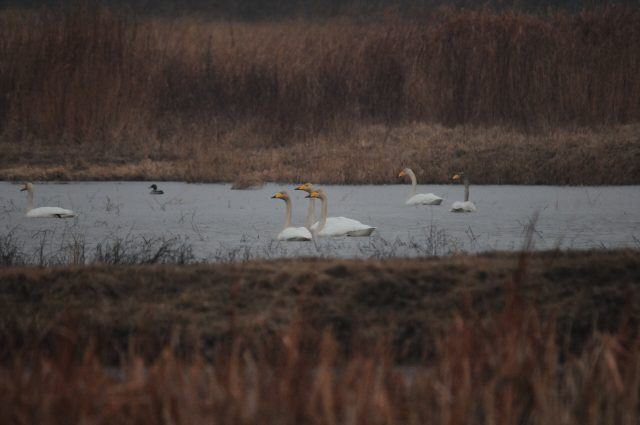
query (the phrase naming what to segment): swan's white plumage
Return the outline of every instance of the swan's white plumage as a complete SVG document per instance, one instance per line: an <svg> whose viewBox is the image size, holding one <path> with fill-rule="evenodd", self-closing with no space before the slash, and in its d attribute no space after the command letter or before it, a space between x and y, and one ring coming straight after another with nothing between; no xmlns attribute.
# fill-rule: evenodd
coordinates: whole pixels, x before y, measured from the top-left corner
<svg viewBox="0 0 640 425"><path fill-rule="evenodd" d="M304 227L287 227L280 232L277 237L278 240L287 241L310 241L312 238L312 236L308 229Z"/></svg>
<svg viewBox="0 0 640 425"><path fill-rule="evenodd" d="M75 217L75 213L70 210L57 207L45 207L33 208L34 200L34 188L32 183L26 183L21 189L21 191L27 191L27 211L25 216L29 218L70 218Z"/></svg>
<svg viewBox="0 0 640 425"><path fill-rule="evenodd" d="M75 217L75 213L73 211L57 207L40 207L29 210L26 214L26 217L35 218L70 218Z"/></svg>
<svg viewBox="0 0 640 425"><path fill-rule="evenodd" d="M463 172L452 176L452 180L456 181L463 180L464 184L465 193L463 202L457 201L452 204L450 212L475 212L476 208L475 204L469 200L469 179L467 175Z"/></svg>
<svg viewBox="0 0 640 425"><path fill-rule="evenodd" d="M310 229L315 236L330 236L335 237L342 236L361 237L370 236L377 228L367 225L355 220L344 217L327 217L328 207L328 201L326 193L321 189L310 192L309 198L320 198L322 202L322 208L320 220L312 225Z"/></svg>
<svg viewBox="0 0 640 425"><path fill-rule="evenodd" d="M410 195L406 202L406 205L440 205L444 199L432 193L422 194L416 194L417 180L414 172L409 168L405 168L399 173L398 177L408 176L411 180L412 188Z"/></svg>
<svg viewBox="0 0 640 425"><path fill-rule="evenodd" d="M285 213L285 222L283 230L278 234L277 239L283 241L309 241L312 239L312 235L308 229L304 227L294 227L291 225L292 207L291 200L287 191L284 190L272 196L272 198L284 200L286 208Z"/></svg>
<svg viewBox="0 0 640 425"><path fill-rule="evenodd" d="M315 199L310 199L304 225L307 229L311 229L313 224L316 222L315 209ZM295 190L300 190L305 192L310 193L314 190L312 183L305 183L295 188Z"/></svg>
<svg viewBox="0 0 640 425"><path fill-rule="evenodd" d="M370 236L376 228L362 223L356 220L343 217L327 217L325 226L316 235L321 236ZM311 226L311 230L315 231L321 222L317 222Z"/></svg>
<svg viewBox="0 0 640 425"><path fill-rule="evenodd" d="M457 201L452 204L451 209L452 212L475 212L476 208L474 203L470 201Z"/></svg>
<svg viewBox="0 0 640 425"><path fill-rule="evenodd" d="M417 194L407 199L406 204L409 205L440 205L444 199L432 193L428 193L426 194Z"/></svg>

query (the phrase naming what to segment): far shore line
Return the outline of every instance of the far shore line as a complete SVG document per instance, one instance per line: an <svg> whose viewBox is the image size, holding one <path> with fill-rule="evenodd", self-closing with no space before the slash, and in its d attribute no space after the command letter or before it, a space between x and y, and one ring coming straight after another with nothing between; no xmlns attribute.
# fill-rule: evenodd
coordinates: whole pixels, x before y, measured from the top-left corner
<svg viewBox="0 0 640 425"><path fill-rule="evenodd" d="M70 184L93 183L137 183L146 184L154 182L159 182L173 184L184 184L197 185L204 184L229 185L231 190L257 190L267 185L281 186L288 185L296 185L306 181L301 180L297 181L267 181L254 185L248 187L234 188L234 181L197 181L175 180L151 179L107 179L99 180L95 179L61 180L16 179L8 180L4 180L0 179L0 183L8 183L14 185L19 185L26 181L28 181L39 184L59 184L63 185ZM511 183L479 183L473 185L475 186L511 186L540 187L564 187L568 188L593 187L617 187L640 186L640 181L628 183L614 184L533 184L521 183L517 184ZM352 186L356 187L371 186L410 186L408 182L384 183L326 183L321 181L313 183L317 186ZM458 184L449 183L443 182L422 182L417 186L461 186Z"/></svg>
<svg viewBox="0 0 640 425"><path fill-rule="evenodd" d="M150 139L132 142L119 141L55 145L42 142L24 142L0 140L0 180L11 181L174 181L210 183L231 183L238 189L256 187L268 182L309 182L328 185L395 184L408 183L397 175L406 166L415 172L418 184L448 184L454 174L464 171L469 177L472 185L494 184L531 185L627 185L640 184L640 160L639 123L600 129L559 129L531 135L504 127L445 127L435 124L414 123L399 127L357 124L346 134L331 132L306 137L283 140L277 145L269 144L263 135L242 133L240 129L231 131L215 140L203 134L194 135L178 133L167 140Z"/></svg>

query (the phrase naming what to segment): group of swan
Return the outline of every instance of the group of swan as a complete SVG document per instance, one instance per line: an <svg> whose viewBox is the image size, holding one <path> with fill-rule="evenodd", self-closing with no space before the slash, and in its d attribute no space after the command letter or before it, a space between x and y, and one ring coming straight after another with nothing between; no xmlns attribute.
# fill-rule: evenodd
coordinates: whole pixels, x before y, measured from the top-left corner
<svg viewBox="0 0 640 425"><path fill-rule="evenodd" d="M399 173L398 177L408 176L411 180L412 186L412 190L409 197L406 202L407 205L440 205L444 199L431 193L425 194L416 194L416 187L417 183L415 173L409 168L405 168ZM452 204L450 212L472 212L476 211L475 204L469 200L469 179L463 171L451 177L453 181L458 181L462 180L465 188L465 196L463 202L457 201Z"/></svg>
<svg viewBox="0 0 640 425"><path fill-rule="evenodd" d="M291 226L291 200L286 189L277 193L271 198L284 199L286 206L286 215L284 228L277 237L278 240L293 241L306 241L311 240L313 236L319 237L330 236L340 236L363 237L370 236L376 228L362 223L358 221L344 217L327 217L328 213L328 198L326 192L322 189L315 189L312 184L306 183L295 188L295 190L302 190L309 194L305 197L310 199L307 215L305 222L305 227L295 227ZM320 220L316 222L315 211L315 199L320 199L322 203Z"/></svg>
<svg viewBox="0 0 640 425"><path fill-rule="evenodd" d="M326 192L322 189L315 189L311 183L306 183L294 188L309 193L306 197L310 199L306 217L304 227L292 227L291 222L292 206L290 196L286 190L280 191L271 197L284 200L286 205L286 215L284 228L277 237L278 240L289 241L309 241L315 236L340 236L363 237L370 236L376 228L362 223L356 220L343 217L328 217L328 198ZM406 202L407 205L440 205L444 199L431 193L425 194L416 194L417 181L414 172L409 168L405 168L400 172L398 177L408 176L411 180L412 190ZM451 177L453 181L463 181L465 188L465 202L453 202L451 212L471 212L476 211L474 203L469 200L469 180L465 173L462 172ZM315 209L315 199L321 199L322 205L320 220L316 222Z"/></svg>
<svg viewBox="0 0 640 425"><path fill-rule="evenodd" d="M304 227L295 227L291 226L292 209L290 196L286 190L276 193L272 198L285 200L286 215L284 228L277 237L278 240L295 241L309 241L315 236L340 236L363 237L370 236L377 228L346 217L328 217L328 197L324 189L315 189L311 183L306 183L294 188L309 193L306 197L310 199ZM34 208L34 188L32 183L26 183L20 190L28 192L27 217L50 218L68 218L75 217L75 213L70 210L57 207L44 207ZM431 193L425 194L416 194L416 176L410 168L405 168L400 172L398 177L408 176L411 180L412 190L406 202L407 205L440 205L444 199ZM470 212L477 211L474 203L469 200L469 178L462 172L451 177L455 181L463 181L465 188L464 202L453 202L451 212ZM320 220L316 222L315 209L315 199L320 199L322 204ZM152 195L159 195L165 193L154 184L149 187Z"/></svg>

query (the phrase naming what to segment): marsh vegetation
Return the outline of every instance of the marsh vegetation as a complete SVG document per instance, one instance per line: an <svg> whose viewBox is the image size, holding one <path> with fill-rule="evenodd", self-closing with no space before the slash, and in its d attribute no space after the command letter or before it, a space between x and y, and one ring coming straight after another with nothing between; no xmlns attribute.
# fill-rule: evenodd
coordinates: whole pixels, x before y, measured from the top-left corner
<svg viewBox="0 0 640 425"><path fill-rule="evenodd" d="M133 14L97 7L83 6L68 9L0 10L0 120L0 179L156 179L199 181L310 181L328 183L388 183L394 181L398 165L414 167L423 182L444 182L459 168L473 174L475 183L550 184L626 184L639 182L637 125L640 115L640 12L634 8L614 6L572 14L561 12L534 15L512 11L438 9L410 16L382 15L368 18L294 19L252 23L185 16L178 18Z"/></svg>
<svg viewBox="0 0 640 425"><path fill-rule="evenodd" d="M157 1L104 3L60 2L60 7L0 9L0 180L165 180L152 195L148 182L37 184L36 205L71 208L76 216L65 220L25 218L27 201L15 185L0 182L0 418L6 423L181 424L221 423L230 424L638 424L640 420L640 200L637 186L575 187L513 185L638 185L640 174L640 8L614 4L576 12L537 8L528 3L491 2L484 6L426 8L422 1L381 2L340 14L335 11L351 2L305 0L214 2L163 0L162 12L139 13ZM277 242L282 213L269 197L283 188L276 182L321 184L332 197L331 215L353 217L377 228L372 238ZM406 207L409 186L390 186L405 166L415 171L424 191L445 198L441 206ZM462 186L444 185L461 170L472 179L471 198L478 210L470 214L450 214L450 203L464 199ZM293 194L293 224L302 225L303 200ZM232 192L227 184L188 184L184 182L234 182Z"/></svg>
<svg viewBox="0 0 640 425"><path fill-rule="evenodd" d="M64 423L70 419L100 423L195 423L216 420L232 423L472 423L546 423L562 416L564 423L636 423L640 410L638 403L640 347L637 334L640 306L636 285L640 280L638 251L584 253L496 254L435 259L370 261L322 260L283 260L221 265L30 268L0 269L0 371L0 410L11 423L27 421Z"/></svg>

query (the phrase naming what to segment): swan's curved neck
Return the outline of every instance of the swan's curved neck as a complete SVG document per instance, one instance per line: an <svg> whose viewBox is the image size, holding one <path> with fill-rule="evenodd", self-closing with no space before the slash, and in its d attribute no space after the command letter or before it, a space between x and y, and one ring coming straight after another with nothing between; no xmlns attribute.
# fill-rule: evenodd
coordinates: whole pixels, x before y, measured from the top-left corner
<svg viewBox="0 0 640 425"><path fill-rule="evenodd" d="M310 229L313 224L314 224L316 220L315 213L315 198L310 198L308 208L307 215L305 221L305 228Z"/></svg>
<svg viewBox="0 0 640 425"><path fill-rule="evenodd" d="M464 200L465 202L469 201L469 180L467 176L465 176L464 179L465 195Z"/></svg>
<svg viewBox="0 0 640 425"><path fill-rule="evenodd" d="M286 198L285 197L286 212L286 216L285 220L284 229L291 227L292 206L291 201L290 199Z"/></svg>
<svg viewBox="0 0 640 425"><path fill-rule="evenodd" d="M27 188L27 212L31 211L34 207L34 194L33 189L29 188L28 190Z"/></svg>
<svg viewBox="0 0 640 425"><path fill-rule="evenodd" d="M413 171L409 169L406 173L409 177L411 180L412 185L412 189L410 195L410 197L414 196L416 194L416 190L417 182L416 177Z"/></svg>
<svg viewBox="0 0 640 425"><path fill-rule="evenodd" d="M328 200L326 196L327 195L321 195L320 198L322 203L321 214L320 222L315 232L319 232L325 227L327 218L328 208Z"/></svg>

